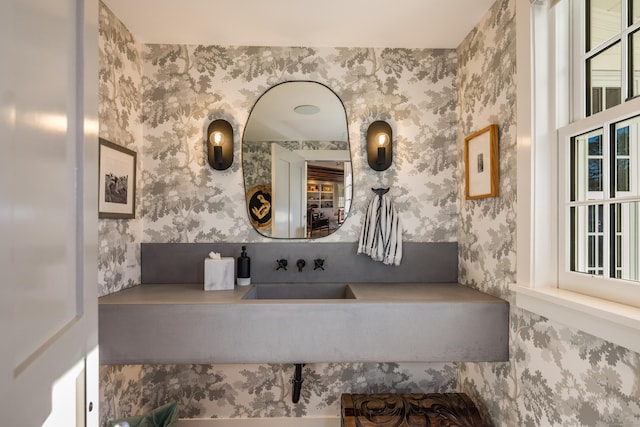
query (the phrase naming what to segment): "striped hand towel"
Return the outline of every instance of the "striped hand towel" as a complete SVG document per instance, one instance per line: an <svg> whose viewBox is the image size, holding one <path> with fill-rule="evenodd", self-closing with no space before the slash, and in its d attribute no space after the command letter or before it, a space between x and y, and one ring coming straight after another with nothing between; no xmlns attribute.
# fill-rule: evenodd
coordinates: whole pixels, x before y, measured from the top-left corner
<svg viewBox="0 0 640 427"><path fill-rule="evenodd" d="M374 196L368 207L364 220L363 226L361 231L357 253L363 253L370 256L373 260L382 262L388 265L400 265L402 257L402 226L399 217L391 200L386 195L382 194Z"/></svg>

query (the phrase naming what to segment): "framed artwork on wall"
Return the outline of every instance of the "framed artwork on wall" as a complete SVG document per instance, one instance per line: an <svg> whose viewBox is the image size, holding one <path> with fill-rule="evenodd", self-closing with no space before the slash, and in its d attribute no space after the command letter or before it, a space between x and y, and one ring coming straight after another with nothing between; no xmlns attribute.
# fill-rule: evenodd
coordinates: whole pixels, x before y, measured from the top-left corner
<svg viewBox="0 0 640 427"><path fill-rule="evenodd" d="M99 137L99 195L98 212L99 218L128 219L135 219L136 165L136 152L103 139Z"/></svg>
<svg viewBox="0 0 640 427"><path fill-rule="evenodd" d="M492 124L470 135L465 138L464 154L465 168L465 190L467 200L499 196L499 162L498 139L498 125Z"/></svg>

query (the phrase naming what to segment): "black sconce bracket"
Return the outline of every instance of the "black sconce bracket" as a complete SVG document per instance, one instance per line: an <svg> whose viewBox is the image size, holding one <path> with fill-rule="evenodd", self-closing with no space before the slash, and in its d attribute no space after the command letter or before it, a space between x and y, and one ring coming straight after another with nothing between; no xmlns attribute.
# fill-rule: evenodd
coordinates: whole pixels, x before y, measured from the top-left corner
<svg viewBox="0 0 640 427"><path fill-rule="evenodd" d="M391 166L393 157L393 149L392 145L393 139L392 130L390 125L384 121L373 121L370 125L367 131L367 157L369 166L376 171L383 171L387 169ZM386 135L386 142L383 146L379 144L379 137L382 133Z"/></svg>
<svg viewBox="0 0 640 427"><path fill-rule="evenodd" d="M207 137L206 141L207 145L207 160L211 167L217 170L225 170L229 168L233 162L234 140L232 125L227 121L222 119L218 119L211 122L207 129ZM221 144L215 144L213 134L220 131L222 138Z"/></svg>

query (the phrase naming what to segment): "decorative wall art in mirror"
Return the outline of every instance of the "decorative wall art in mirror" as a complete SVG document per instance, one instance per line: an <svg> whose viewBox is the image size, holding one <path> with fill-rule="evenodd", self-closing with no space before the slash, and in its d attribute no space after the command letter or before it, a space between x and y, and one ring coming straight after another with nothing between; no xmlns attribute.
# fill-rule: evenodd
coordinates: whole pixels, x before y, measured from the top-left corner
<svg viewBox="0 0 640 427"><path fill-rule="evenodd" d="M292 81L279 84L267 90L257 101L250 113L244 132L242 143L242 162L248 214L256 230L265 237L280 238L314 238L329 235L343 223L350 208L352 196L352 174L346 112L341 101L333 91L323 84L309 81Z"/></svg>

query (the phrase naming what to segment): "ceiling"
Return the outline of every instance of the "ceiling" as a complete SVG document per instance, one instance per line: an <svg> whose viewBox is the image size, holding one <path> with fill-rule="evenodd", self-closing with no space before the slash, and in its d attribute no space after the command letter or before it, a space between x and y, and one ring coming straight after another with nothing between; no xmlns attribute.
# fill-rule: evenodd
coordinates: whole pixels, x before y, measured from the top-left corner
<svg viewBox="0 0 640 427"><path fill-rule="evenodd" d="M102 0L134 35L139 42L151 44L156 43L187 44L215 44L227 46L294 46L317 47L392 47L415 48L456 48L494 2L494 0L383 0L324 0L318 1L282 0Z"/></svg>

